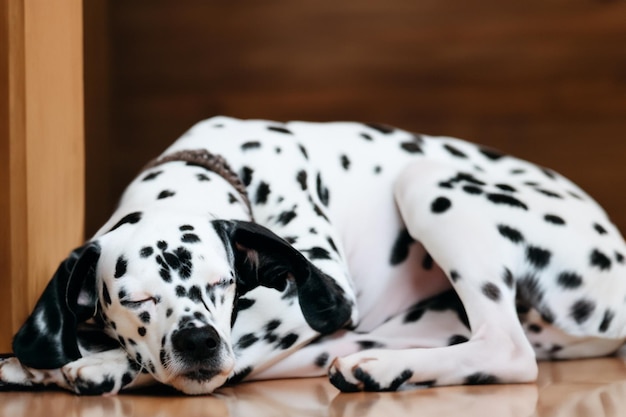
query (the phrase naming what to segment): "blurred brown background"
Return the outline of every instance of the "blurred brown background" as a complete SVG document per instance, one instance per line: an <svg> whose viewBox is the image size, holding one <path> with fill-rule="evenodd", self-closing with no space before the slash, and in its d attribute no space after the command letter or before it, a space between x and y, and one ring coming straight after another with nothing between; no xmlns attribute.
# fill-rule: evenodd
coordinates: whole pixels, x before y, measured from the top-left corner
<svg viewBox="0 0 626 417"><path fill-rule="evenodd" d="M247 118L327 120L345 119L387 123L418 132L456 136L486 144L553 168L579 183L605 206L616 223L626 231L626 139L626 2L603 0L318 0L314 1L94 0L85 1L86 114L87 134L87 235L92 234L107 218L123 188L147 160L157 155L195 121L218 114Z"/></svg>

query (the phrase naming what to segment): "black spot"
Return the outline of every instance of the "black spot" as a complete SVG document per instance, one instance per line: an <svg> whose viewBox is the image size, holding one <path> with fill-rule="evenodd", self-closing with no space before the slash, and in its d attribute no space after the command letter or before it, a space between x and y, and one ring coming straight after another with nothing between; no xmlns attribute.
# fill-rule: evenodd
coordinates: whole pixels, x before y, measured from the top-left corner
<svg viewBox="0 0 626 417"><path fill-rule="evenodd" d="M531 323L533 324L529 324L527 328L529 332L537 334L541 332L543 330L541 326L535 323Z"/></svg>
<svg viewBox="0 0 626 417"><path fill-rule="evenodd" d="M245 349L251 346L259 340L257 336L253 333L249 333L244 335L237 341L236 346L237 349Z"/></svg>
<svg viewBox="0 0 626 417"><path fill-rule="evenodd" d="M103 300L105 303L105 305L111 305L112 302L108 288L106 284L107 283L103 283Z"/></svg>
<svg viewBox="0 0 626 417"><path fill-rule="evenodd" d="M456 345L459 344L467 342L469 339L466 337L462 335L452 335L448 340L448 346Z"/></svg>
<svg viewBox="0 0 626 417"><path fill-rule="evenodd" d="M510 174L515 175L519 175L524 173L527 171L524 169L518 168L516 169L512 169L510 172Z"/></svg>
<svg viewBox="0 0 626 417"><path fill-rule="evenodd" d="M284 211L280 213L277 219L277 223L279 223L283 225L286 225L292 221L297 215L294 208L293 210Z"/></svg>
<svg viewBox="0 0 626 417"><path fill-rule="evenodd" d="M340 160L342 167L346 170L348 170L350 166L350 160L347 155L343 154L345 155L341 155Z"/></svg>
<svg viewBox="0 0 626 417"><path fill-rule="evenodd" d="M279 348L283 349L287 349L291 347L297 341L299 336L297 334L293 333L289 333L281 339L278 345Z"/></svg>
<svg viewBox="0 0 626 417"><path fill-rule="evenodd" d="M542 303L544 295L544 291L541 285L540 279L535 275L529 274L517 280L517 294L518 300L525 305L539 306Z"/></svg>
<svg viewBox="0 0 626 417"><path fill-rule="evenodd" d="M593 301L582 299L572 305L570 312L571 317L577 322L575 323L581 324L588 320L595 310L596 305Z"/></svg>
<svg viewBox="0 0 626 417"><path fill-rule="evenodd" d="M621 264L623 264L625 259L624 255L621 253L616 251L615 254L616 261Z"/></svg>
<svg viewBox="0 0 626 417"><path fill-rule="evenodd" d="M308 160L308 153L305 147L301 144L298 145L298 146L304 158Z"/></svg>
<svg viewBox="0 0 626 417"><path fill-rule="evenodd" d="M112 227L109 231L110 232L115 230L121 226L125 224L134 224L140 221L142 217L142 213L140 212L134 212L125 216Z"/></svg>
<svg viewBox="0 0 626 417"><path fill-rule="evenodd" d="M139 327L138 330L138 334L143 337L144 336L146 335L147 331L145 327Z"/></svg>
<svg viewBox="0 0 626 417"><path fill-rule="evenodd" d="M410 369L405 369L401 374L394 379L388 387L382 391L392 392L396 391L401 385L410 379L413 375L413 371L409 370ZM418 384L423 385L430 386L434 385L435 381L425 381Z"/></svg>
<svg viewBox="0 0 626 417"><path fill-rule="evenodd" d="M256 300L248 298L242 297L241 297L237 299L237 303L236 307L238 311L241 311L246 310L250 308L255 304Z"/></svg>
<svg viewBox="0 0 626 417"><path fill-rule="evenodd" d="M284 127L278 126L268 126L267 129L271 131L280 133L285 134L293 135L293 133L291 131Z"/></svg>
<svg viewBox="0 0 626 417"><path fill-rule="evenodd" d="M444 197L437 197L431 204L431 211L438 214L442 213L446 211L450 208L452 204L450 200L448 198Z"/></svg>
<svg viewBox="0 0 626 417"><path fill-rule="evenodd" d="M524 238L521 232L518 230L506 225L501 224L497 226L500 234L512 242L516 244L523 242Z"/></svg>
<svg viewBox="0 0 626 417"><path fill-rule="evenodd" d="M581 286L583 282L583 278L578 274L571 272L562 272L557 279L558 284L562 287L566 289L575 289Z"/></svg>
<svg viewBox="0 0 626 417"><path fill-rule="evenodd" d="M251 183L253 178L254 170L249 167L245 166L241 169L240 174L240 176L241 180L245 186L249 186Z"/></svg>
<svg viewBox="0 0 626 417"><path fill-rule="evenodd" d="M376 123L368 123L364 125L366 126L385 135L390 134L394 132L395 128L392 127L387 125Z"/></svg>
<svg viewBox="0 0 626 417"><path fill-rule="evenodd" d="M608 270L611 268L612 262L610 258L606 255L597 249L594 249L591 254L590 259L591 266L599 268L601 270Z"/></svg>
<svg viewBox="0 0 626 417"><path fill-rule="evenodd" d="M333 386L334 386L342 392L359 392L360 390L358 386L347 381L340 372L333 372L329 377L329 379Z"/></svg>
<svg viewBox="0 0 626 417"><path fill-rule="evenodd" d="M421 147L418 143L414 142L402 142L400 145L403 150L409 153L421 153L423 152Z"/></svg>
<svg viewBox="0 0 626 417"><path fill-rule="evenodd" d="M184 224L186 225L181 225L179 228L180 231L191 231L195 230L193 226L192 225Z"/></svg>
<svg viewBox="0 0 626 417"><path fill-rule="evenodd" d="M483 190L479 187L475 185L466 185L464 186L463 186L462 190L471 195L478 195L482 194Z"/></svg>
<svg viewBox="0 0 626 417"><path fill-rule="evenodd" d="M265 327L265 330L269 332L277 329L282 323L280 320L276 319L274 319L267 323Z"/></svg>
<svg viewBox="0 0 626 417"><path fill-rule="evenodd" d="M578 194L572 191L568 191L568 194L573 197L579 200L584 200L584 198Z"/></svg>
<svg viewBox="0 0 626 417"><path fill-rule="evenodd" d="M231 204L238 203L239 201L235 196L235 195L229 192L228 194L229 204Z"/></svg>
<svg viewBox="0 0 626 417"><path fill-rule="evenodd" d="M297 180L300 185L302 190L304 191L307 190L308 187L307 182L307 172L304 170L300 170L302 171L299 171L297 176Z"/></svg>
<svg viewBox="0 0 626 417"><path fill-rule="evenodd" d="M187 293L187 291L185 287L181 285L179 285L175 287L175 292L178 297L186 297Z"/></svg>
<svg viewBox="0 0 626 417"><path fill-rule="evenodd" d="M467 158L467 155L463 152L461 151L457 148L449 144L445 144L444 147L451 155L460 158Z"/></svg>
<svg viewBox="0 0 626 417"><path fill-rule="evenodd" d="M496 161L505 156L501 153L492 149L487 148L483 147L479 147L479 150L484 156L493 161Z"/></svg>
<svg viewBox="0 0 626 417"><path fill-rule="evenodd" d="M460 277L459 273L457 271L453 270L450 273L450 278L453 282L457 282Z"/></svg>
<svg viewBox="0 0 626 417"><path fill-rule="evenodd" d="M227 384L229 385L233 385L239 383L245 379L253 370L253 367L249 366L248 366L235 374L227 380Z"/></svg>
<svg viewBox="0 0 626 417"><path fill-rule="evenodd" d="M548 190L540 188L535 188L535 192L536 191L539 193L549 197L554 198L562 199L563 197L559 194L555 192Z"/></svg>
<svg viewBox="0 0 626 417"><path fill-rule="evenodd" d="M615 316L615 312L609 309L607 309L604 315L601 323L599 327L599 331L603 333L607 331L611 324Z"/></svg>
<svg viewBox="0 0 626 417"><path fill-rule="evenodd" d="M314 362L315 365L320 368L324 368L328 362L329 358L329 353L325 352L316 357L316 358Z"/></svg>
<svg viewBox="0 0 626 417"><path fill-rule="evenodd" d="M508 206L520 208L524 210L528 210L526 204L515 198L509 195L497 193L487 193L487 199L492 202L496 204L508 205Z"/></svg>
<svg viewBox="0 0 626 417"><path fill-rule="evenodd" d="M145 311L141 313L140 312L139 316L140 320L144 323L147 324L151 323L150 322L151 317L149 312Z"/></svg>
<svg viewBox="0 0 626 417"><path fill-rule="evenodd" d="M171 197L175 195L175 192L170 190L162 190L157 197L157 199L163 199Z"/></svg>
<svg viewBox="0 0 626 417"><path fill-rule="evenodd" d="M422 268L425 270L431 270L433 266L434 262L434 261L432 257L429 253L425 253L425 254L422 261Z"/></svg>
<svg viewBox="0 0 626 417"><path fill-rule="evenodd" d="M172 308L168 308L166 311L166 318L168 318L173 314L173 310Z"/></svg>
<svg viewBox="0 0 626 417"><path fill-rule="evenodd" d="M200 238L195 234L191 233L185 233L187 234L183 234L181 238L181 241L185 243L195 243L200 242Z"/></svg>
<svg viewBox="0 0 626 417"><path fill-rule="evenodd" d="M202 295L200 287L194 285L194 286L190 287L188 292L188 296L193 302L198 303L202 302Z"/></svg>
<svg viewBox="0 0 626 417"><path fill-rule="evenodd" d="M415 241L410 235L406 228L399 232L393 245L390 260L390 265L397 265L405 261L409 254L410 247Z"/></svg>
<svg viewBox="0 0 626 417"><path fill-rule="evenodd" d="M121 278L127 271L127 266L128 262L123 256L119 256L116 262L115 272L114 277L117 278Z"/></svg>
<svg viewBox="0 0 626 417"><path fill-rule="evenodd" d="M329 236L328 235L327 240L333 251L334 250L337 254L338 250L338 249L333 239Z"/></svg>
<svg viewBox="0 0 626 417"><path fill-rule="evenodd" d="M515 283L514 277L511 271L507 268L505 268L504 273L502 279L506 286L512 289Z"/></svg>
<svg viewBox="0 0 626 417"><path fill-rule="evenodd" d="M159 271L159 274L163 281L164 281L168 283L172 281L172 279L171 274L169 270L165 268L161 268Z"/></svg>
<svg viewBox="0 0 626 417"><path fill-rule="evenodd" d="M328 207L329 201L329 191L324 185L321 178L321 174L319 173L317 174L316 183L317 193L320 200L324 206Z"/></svg>
<svg viewBox="0 0 626 417"><path fill-rule="evenodd" d="M373 140L372 136L367 133L361 133L360 136L364 139L368 141L373 141Z"/></svg>
<svg viewBox="0 0 626 417"><path fill-rule="evenodd" d="M497 384L499 380L495 376L483 373L478 372L468 376L465 380L465 385L486 385Z"/></svg>
<svg viewBox="0 0 626 417"><path fill-rule="evenodd" d="M261 181L256 191L256 195L255 200L257 204L265 204L267 201L268 197L270 193L270 185L263 181Z"/></svg>
<svg viewBox="0 0 626 417"><path fill-rule="evenodd" d="M149 173L141 180L144 181L150 181L155 179L164 172L162 171L156 171L154 172Z"/></svg>
<svg viewBox="0 0 626 417"><path fill-rule="evenodd" d="M198 173L197 175L196 173L196 177L198 181L203 182L210 181L210 179L206 174L202 173Z"/></svg>
<svg viewBox="0 0 626 417"><path fill-rule="evenodd" d="M241 149L244 151L255 149L257 149L261 147L261 143L258 141L250 141L246 142L241 145Z"/></svg>
<svg viewBox="0 0 626 417"><path fill-rule="evenodd" d="M323 259L331 259L330 253L325 249L320 247L311 247L313 248L302 250L302 251L307 253L310 260Z"/></svg>
<svg viewBox="0 0 626 417"><path fill-rule="evenodd" d="M485 283L482 287L482 291L484 295L488 298L493 301L499 301L501 297L501 291L498 286L492 283L488 282L489 283Z"/></svg>
<svg viewBox="0 0 626 417"><path fill-rule="evenodd" d="M593 226L594 228L598 234L603 235L607 234L608 232L603 226L595 222Z"/></svg>
<svg viewBox="0 0 626 417"><path fill-rule="evenodd" d="M544 216L544 220L549 223L551 223L557 225L564 225L566 224L565 220L560 217L556 215L551 214L547 214Z"/></svg>
<svg viewBox="0 0 626 417"><path fill-rule="evenodd" d="M516 192L516 189L513 187L507 184L496 184L495 186L499 189L503 191L512 192Z"/></svg>
<svg viewBox="0 0 626 417"><path fill-rule="evenodd" d="M526 250L526 258L530 264L539 269L543 269L549 264L551 257L551 252L545 249L540 248L535 246L528 246Z"/></svg>
<svg viewBox="0 0 626 417"><path fill-rule="evenodd" d="M358 345L361 350L366 350L378 348L383 348L384 344L375 341L367 340L362 340L357 342Z"/></svg>
<svg viewBox="0 0 626 417"><path fill-rule="evenodd" d="M541 170L545 176L546 175L549 178L553 180L556 179L556 174L552 171L548 169L544 168L541 168Z"/></svg>
<svg viewBox="0 0 626 417"><path fill-rule="evenodd" d="M145 258L146 258L152 255L154 252L153 248L149 246L145 246L147 247L143 247L140 251L140 257Z"/></svg>
<svg viewBox="0 0 626 417"><path fill-rule="evenodd" d="M419 321L422 317L426 311L424 306L419 303L412 308L410 310L405 316L403 320L403 323L413 323Z"/></svg>

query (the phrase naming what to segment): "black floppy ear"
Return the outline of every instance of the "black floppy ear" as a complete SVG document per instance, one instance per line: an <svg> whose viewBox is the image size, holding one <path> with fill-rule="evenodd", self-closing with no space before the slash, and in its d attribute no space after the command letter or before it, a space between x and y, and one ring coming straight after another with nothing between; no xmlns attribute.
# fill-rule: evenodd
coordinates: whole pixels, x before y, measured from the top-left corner
<svg viewBox="0 0 626 417"><path fill-rule="evenodd" d="M346 298L343 289L330 277L322 272L287 242L266 228L255 223L243 221L227 221L219 220L213 222L217 232L231 247L237 276L237 289L240 296L259 286L284 290L288 280L295 280L300 307L307 322L313 329L323 334L328 334L346 325L350 319L352 305Z"/></svg>
<svg viewBox="0 0 626 417"><path fill-rule="evenodd" d="M32 313L13 338L13 351L22 364L37 369L56 369L81 357L77 342L77 325L95 315L97 306L96 273L95 273L97 262L100 256L100 247L95 243L88 243L74 250L60 265L38 301Z"/></svg>

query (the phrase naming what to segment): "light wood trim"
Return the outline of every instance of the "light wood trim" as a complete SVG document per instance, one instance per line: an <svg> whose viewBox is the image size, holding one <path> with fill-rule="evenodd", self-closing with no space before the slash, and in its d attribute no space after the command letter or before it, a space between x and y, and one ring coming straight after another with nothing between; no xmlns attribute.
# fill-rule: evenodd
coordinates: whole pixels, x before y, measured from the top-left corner
<svg viewBox="0 0 626 417"><path fill-rule="evenodd" d="M30 311L61 259L83 239L84 191L82 5L81 0L0 0L0 289L0 351L8 351L11 337Z"/></svg>

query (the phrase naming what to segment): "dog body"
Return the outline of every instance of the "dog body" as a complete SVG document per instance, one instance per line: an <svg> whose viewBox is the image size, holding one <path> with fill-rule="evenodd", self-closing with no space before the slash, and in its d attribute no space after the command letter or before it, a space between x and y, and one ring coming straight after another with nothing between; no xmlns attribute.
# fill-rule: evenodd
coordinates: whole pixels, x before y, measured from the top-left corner
<svg viewBox="0 0 626 417"><path fill-rule="evenodd" d="M395 390L399 387L534 381L537 372L536 359L589 357L610 354L622 346L626 333L625 241L596 202L574 184L554 172L455 138L419 136L399 129L353 123L280 123L217 117L196 124L128 186L114 214L92 240L77 250L63 263L13 344L16 357L0 361L0 381L6 385L55 384L79 393L107 393L158 381L192 394L211 392L226 382L270 378L328 375L341 391Z"/></svg>

